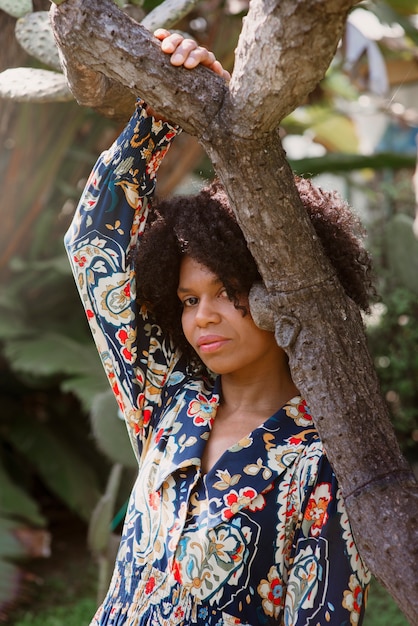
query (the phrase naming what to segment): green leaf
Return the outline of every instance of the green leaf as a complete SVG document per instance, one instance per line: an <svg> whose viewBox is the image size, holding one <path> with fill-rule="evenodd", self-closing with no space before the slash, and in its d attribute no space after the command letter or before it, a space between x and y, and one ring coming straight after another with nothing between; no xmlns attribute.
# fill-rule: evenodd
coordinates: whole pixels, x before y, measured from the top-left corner
<svg viewBox="0 0 418 626"><path fill-rule="evenodd" d="M386 254L388 259L390 268L395 274L403 286L415 293L418 294L418 240L414 233L413 226L414 220L410 217L403 214L397 214L386 224L385 229Z"/></svg>
<svg viewBox="0 0 418 626"><path fill-rule="evenodd" d="M72 275L71 268L67 255L62 255L42 260L34 260L28 261L19 257L13 257L10 263L10 267L13 271L20 272L26 272L30 271L43 272L48 270L52 270L58 274Z"/></svg>
<svg viewBox="0 0 418 626"><path fill-rule="evenodd" d="M0 304L0 340L8 340L21 338L28 333L27 322L20 316L18 311L9 309L4 309Z"/></svg>
<svg viewBox="0 0 418 626"><path fill-rule="evenodd" d="M42 423L34 418L28 419L23 415L13 421L5 434L10 443L26 457L35 468L49 489L68 505L70 509L77 513L83 519L88 520L100 496L100 490L96 473L79 452L65 438L55 435L47 423Z"/></svg>
<svg viewBox="0 0 418 626"><path fill-rule="evenodd" d="M137 468L137 462L132 447L124 420L120 419L117 414L117 404L111 389L95 396L90 414L93 433L98 448L109 458L113 461L121 463L125 467Z"/></svg>
<svg viewBox="0 0 418 626"><path fill-rule="evenodd" d="M83 408L86 412L90 412L95 396L104 392L108 389L109 385L103 369L99 360L98 361L98 366L89 373L81 377L73 377L62 382L61 387L62 391L68 393L72 393L78 398L81 403Z"/></svg>
<svg viewBox="0 0 418 626"><path fill-rule="evenodd" d="M1 559L0 560L0 606L7 603L12 603L17 597L19 593L20 582L22 578L22 574L16 566Z"/></svg>
<svg viewBox="0 0 418 626"><path fill-rule="evenodd" d="M0 482L1 486L0 495L0 515L4 515L25 520L35 525L44 526L46 522L39 509L38 505L23 489L13 482L0 463ZM2 554L0 546L0 555Z"/></svg>
<svg viewBox="0 0 418 626"><path fill-rule="evenodd" d="M5 354L12 364L15 370L27 373L34 373L38 376L54 376L58 374L74 375L75 376L88 375L96 368L98 363L101 367L100 360L92 342L85 345L57 333L45 333L39 337L35 337L7 342L4 349Z"/></svg>
<svg viewBox="0 0 418 626"><path fill-rule="evenodd" d="M115 505L120 483L122 476L122 464L115 464L112 468L107 484L106 491L100 499L94 510L90 520L88 532L88 545L94 554L99 554L107 551L108 546L111 534L111 524L114 513Z"/></svg>
<svg viewBox="0 0 418 626"><path fill-rule="evenodd" d="M38 337L32 337L23 338L16 329L16 339L11 332L11 337L5 343L3 351L15 371L23 375L27 375L38 378L43 377L68 376L61 383L61 390L66 393L73 393L81 402L84 410L90 411L93 399L97 394L101 394L108 389L108 382L100 358L92 341L81 342L57 333L45 333ZM0 339L3 332L6 339L8 324L13 317L9 313L3 327L2 321L0 321Z"/></svg>
<svg viewBox="0 0 418 626"><path fill-rule="evenodd" d="M290 133L296 133L301 134L307 130L314 135L315 141L323 145L329 150L344 153L355 153L358 149L358 139L356 129L351 119L344 115L334 112L330 106L316 105L307 107L300 107L284 120L283 125Z"/></svg>
<svg viewBox="0 0 418 626"><path fill-rule="evenodd" d="M16 522L0 517L0 559L19 559L26 556L26 551L22 543L14 536L13 531L17 526Z"/></svg>
<svg viewBox="0 0 418 626"><path fill-rule="evenodd" d="M354 153L358 151L358 140L356 128L352 120L343 115L333 114L313 125L311 129L315 136L315 140L319 143L323 145L329 150L344 153Z"/></svg>

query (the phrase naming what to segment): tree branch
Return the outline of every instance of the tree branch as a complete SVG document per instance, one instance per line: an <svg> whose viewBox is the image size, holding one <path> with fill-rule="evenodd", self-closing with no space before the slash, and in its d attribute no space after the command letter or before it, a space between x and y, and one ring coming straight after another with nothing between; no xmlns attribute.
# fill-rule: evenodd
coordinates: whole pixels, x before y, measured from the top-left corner
<svg viewBox="0 0 418 626"><path fill-rule="evenodd" d="M167 118L179 124L190 134L204 134L208 126L217 117L227 91L225 81L206 68L200 66L193 71L182 68L174 68L166 55L162 55L159 42L143 27L123 12L110 0L101 0L100 4L93 0L67 0L62 5L51 7L51 19L55 37L60 50L63 68L74 96L79 103L90 107L111 110L117 108L117 99L124 89L130 96L123 103L123 115L138 94L142 97L156 110ZM207 97L209 84L211 97Z"/></svg>
<svg viewBox="0 0 418 626"><path fill-rule="evenodd" d="M222 117L232 133L244 137L254 137L276 128L282 118L302 102L322 77L332 58L341 35L347 11L355 2L351 0L336 0L327 3L322 0L312 0L308 2L252 0L238 46L236 61L229 92L221 79L201 66L192 72L183 68L173 68L160 52L160 45L148 31L124 13L110 0L102 0L99 6L94 0L67 0L61 5L51 7L51 19L57 43L61 51L63 67L72 92L79 103L99 110L109 116L127 117L126 113L132 110L133 97L139 94L165 117L179 124L190 134L205 135L209 123L213 124L222 109ZM302 33L300 26L307 14L309 19ZM296 51L301 55L297 65L292 60ZM212 97L207 98L208 85ZM71 54L75 47L78 55ZM173 85L177 86L173 97Z"/></svg>
<svg viewBox="0 0 418 626"><path fill-rule="evenodd" d="M248 123L247 115L249 102L253 112L248 133L254 135L274 129L285 116L301 104L322 78L332 59L343 31L348 10L355 4L355 0L336 0L325 2L318 0L299 2L292 0L252 0L237 46L234 69L230 86L232 103L237 118ZM244 127L237 134L244 135ZM295 64L295 54L299 58Z"/></svg>

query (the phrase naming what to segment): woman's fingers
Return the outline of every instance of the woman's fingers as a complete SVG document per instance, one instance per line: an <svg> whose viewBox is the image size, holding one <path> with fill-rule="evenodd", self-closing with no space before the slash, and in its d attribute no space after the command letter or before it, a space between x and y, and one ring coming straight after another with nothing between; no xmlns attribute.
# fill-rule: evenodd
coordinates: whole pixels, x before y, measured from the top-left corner
<svg viewBox="0 0 418 626"><path fill-rule="evenodd" d="M214 62L209 68L223 78L228 82L230 81L231 77L230 73L226 70L223 67L221 63L217 60L214 61Z"/></svg>
<svg viewBox="0 0 418 626"><path fill-rule="evenodd" d="M196 42L190 39L184 39L177 44L173 53L171 56L170 60L173 65L178 66L184 65L186 67L190 69L196 66L203 61L205 55L202 48L198 47ZM168 40L164 40L164 43Z"/></svg>
<svg viewBox="0 0 418 626"><path fill-rule="evenodd" d="M165 38L170 35L170 31L166 30L168 29L161 28L159 28L154 31L154 36L159 39L161 40Z"/></svg>
<svg viewBox="0 0 418 626"><path fill-rule="evenodd" d="M188 69L192 69L200 65L207 67L222 77L226 80L230 80L230 75L222 66L220 62L216 60L215 55L210 51L203 47L198 45L193 39L185 38L179 33L172 33L165 29L158 29L154 32L154 36L161 41L161 48L163 52L170 55L170 61L173 65L178 67L183 66Z"/></svg>

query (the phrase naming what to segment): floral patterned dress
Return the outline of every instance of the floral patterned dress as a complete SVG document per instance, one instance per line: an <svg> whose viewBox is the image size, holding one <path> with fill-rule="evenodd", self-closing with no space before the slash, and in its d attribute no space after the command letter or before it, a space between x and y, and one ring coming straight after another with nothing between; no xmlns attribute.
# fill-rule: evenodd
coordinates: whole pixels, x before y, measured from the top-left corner
<svg viewBox="0 0 418 626"><path fill-rule="evenodd" d="M93 625L211 626L244 625L361 625L369 576L356 549L341 494L304 400L297 396L223 454L207 475L201 471L201 457L215 417L220 396L220 380L195 379L186 369L185 362L146 310L138 310L135 300L135 279L129 253L145 226L157 168L178 129L148 117L140 103L124 131L109 150L102 154L92 172L65 241L80 294L105 371L125 420L140 469L132 491L113 577L107 596L92 621Z"/></svg>

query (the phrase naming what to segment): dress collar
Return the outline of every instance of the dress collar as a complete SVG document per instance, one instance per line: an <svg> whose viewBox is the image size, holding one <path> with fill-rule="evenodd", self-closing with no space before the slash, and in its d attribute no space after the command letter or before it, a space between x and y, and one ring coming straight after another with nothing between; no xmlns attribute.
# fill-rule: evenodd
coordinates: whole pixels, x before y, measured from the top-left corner
<svg viewBox="0 0 418 626"><path fill-rule="evenodd" d="M212 527L231 518L240 510L247 507L262 505L263 493L269 490L276 478L285 472L295 461L307 444L318 437L308 408L305 401L296 396L251 433L225 452L204 478L208 502L208 524ZM220 380L218 376L212 390L189 388L182 398L176 418L169 433L162 433L158 446L161 454L154 487L158 490L168 477L178 471L194 467L193 482L200 476L201 458L215 418L220 396Z"/></svg>
<svg viewBox="0 0 418 626"><path fill-rule="evenodd" d="M178 399L176 403L177 415L168 432L163 432L158 443L158 448L162 455L160 459L158 471L156 476L155 489L159 488L169 475L176 471L187 467L194 466L201 470L201 460L206 443L211 431L213 421L219 405L221 386L219 376L211 389L193 384L189 385L182 397Z"/></svg>
<svg viewBox="0 0 418 626"><path fill-rule="evenodd" d="M263 494L273 488L274 481L291 467L309 442L318 436L305 402L299 397L295 397L250 434L224 453L205 478L206 489L208 498L208 525L212 527L231 518L241 510L247 508L254 510L263 508L265 503Z"/></svg>

